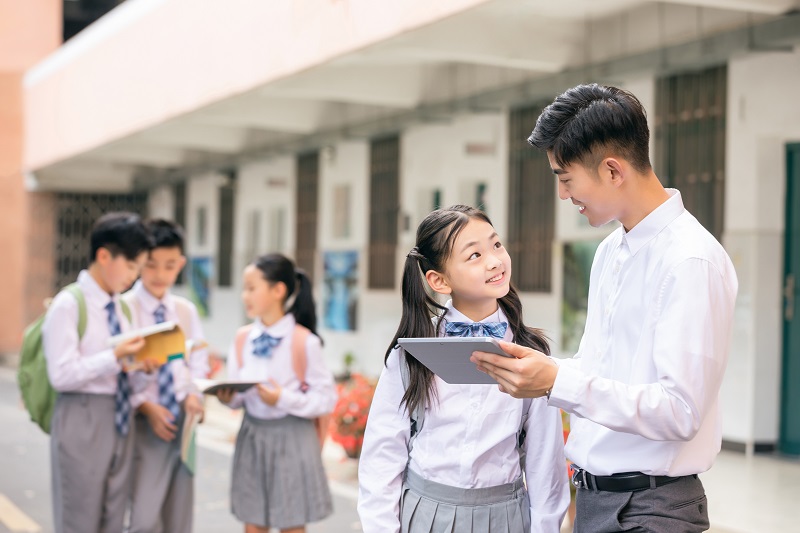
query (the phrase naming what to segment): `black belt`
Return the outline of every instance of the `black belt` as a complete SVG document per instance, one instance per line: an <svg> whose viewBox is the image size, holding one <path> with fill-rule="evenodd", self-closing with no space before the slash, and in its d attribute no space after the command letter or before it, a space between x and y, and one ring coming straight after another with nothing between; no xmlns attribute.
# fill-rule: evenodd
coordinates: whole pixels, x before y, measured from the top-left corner
<svg viewBox="0 0 800 533"><path fill-rule="evenodd" d="M678 481L682 477L656 476L652 476L644 474L640 472L631 472L615 474L608 476L596 476L572 464L572 484L577 488L582 488L594 490L616 492L629 492L643 490L661 486Z"/></svg>

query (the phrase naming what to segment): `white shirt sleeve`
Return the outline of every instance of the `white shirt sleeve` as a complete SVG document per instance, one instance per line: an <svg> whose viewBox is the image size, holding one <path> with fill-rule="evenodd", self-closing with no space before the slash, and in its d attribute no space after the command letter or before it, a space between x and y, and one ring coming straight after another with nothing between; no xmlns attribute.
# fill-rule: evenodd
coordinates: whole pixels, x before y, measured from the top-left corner
<svg viewBox="0 0 800 533"><path fill-rule="evenodd" d="M80 353L80 341L78 333L78 321L79 313L77 301L72 294L62 290L53 300L46 314L42 329L42 339L49 379L54 389L61 392L77 391L83 386L97 378L117 374L120 370L120 365L111 348L87 355Z"/></svg>
<svg viewBox="0 0 800 533"><path fill-rule="evenodd" d="M645 384L629 384L587 373L578 364L561 365L551 394L550 405L556 406L615 431L635 434L656 441L687 441L695 436L709 408L716 400L725 368L725 350L735 295L727 285L724 276L708 261L694 258L685 260L675 267L662 284L658 298L653 349L653 360L657 375L657 382Z"/></svg>
<svg viewBox="0 0 800 533"><path fill-rule="evenodd" d="M371 406L359 466L359 490L358 511L364 533L398 533L400 529L400 500L403 482L402 478L408 459L407 443L410 437L410 420L407 412L400 404L404 391L400 372L398 351L394 350L390 355L380 377Z"/></svg>
<svg viewBox="0 0 800 533"><path fill-rule="evenodd" d="M526 481L530 502L531 524L531 533L558 533L564 516L570 503L570 497L567 474L567 466L564 450L563 430L560 410L548 407L545 399L534 399L531 403L526 428L525 450L526 454Z"/></svg>
<svg viewBox="0 0 800 533"><path fill-rule="evenodd" d="M308 359L305 380L308 385L308 389L305 393L300 390L295 390L288 388L282 389L276 406L292 415L304 418L314 418L332 412L337 399L333 375L327 367L324 360L321 342L318 336L312 334L307 337L306 341L305 352Z"/></svg>

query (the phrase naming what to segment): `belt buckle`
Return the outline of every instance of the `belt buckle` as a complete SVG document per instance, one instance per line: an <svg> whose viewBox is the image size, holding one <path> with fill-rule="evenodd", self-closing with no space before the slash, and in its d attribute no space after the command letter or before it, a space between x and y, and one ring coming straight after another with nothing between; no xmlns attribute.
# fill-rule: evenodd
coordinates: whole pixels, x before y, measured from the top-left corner
<svg viewBox="0 0 800 533"><path fill-rule="evenodd" d="M571 465L572 471L571 481L573 485L577 488L583 488L588 489L587 477L586 472L584 469L578 467L574 465Z"/></svg>

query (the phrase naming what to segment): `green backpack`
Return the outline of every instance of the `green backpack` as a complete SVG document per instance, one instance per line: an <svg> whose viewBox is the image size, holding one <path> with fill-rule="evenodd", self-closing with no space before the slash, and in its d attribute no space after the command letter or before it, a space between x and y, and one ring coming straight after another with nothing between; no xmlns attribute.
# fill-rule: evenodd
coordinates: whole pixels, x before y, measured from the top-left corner
<svg viewBox="0 0 800 533"><path fill-rule="evenodd" d="M50 432L51 421L57 394L50 383L47 368L42 339L42 327L46 313L44 313L27 327L23 336L17 379L24 404L32 420L46 433ZM73 283L61 290L71 293L75 298L78 304L78 337L80 342L85 332L87 317L85 297L77 283ZM130 322L131 312L127 305L120 300L123 312Z"/></svg>

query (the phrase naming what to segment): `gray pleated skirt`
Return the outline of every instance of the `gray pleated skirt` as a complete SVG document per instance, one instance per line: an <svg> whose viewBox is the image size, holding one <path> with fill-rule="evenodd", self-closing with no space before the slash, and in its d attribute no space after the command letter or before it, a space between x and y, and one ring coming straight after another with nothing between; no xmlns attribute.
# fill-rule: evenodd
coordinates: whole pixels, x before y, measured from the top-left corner
<svg viewBox="0 0 800 533"><path fill-rule="evenodd" d="M332 514L332 499L321 458L319 443L312 420L289 416L274 420L262 420L246 414L237 438L232 469L231 498L232 513L242 522L259 526L283 529L297 527L323 519Z"/></svg>
<svg viewBox="0 0 800 533"><path fill-rule="evenodd" d="M419 474L407 469L401 497L401 533L528 533L531 527L531 521L528 495L520 476L515 482L493 487L470 489L464 489L445 485L423 479Z"/></svg>

